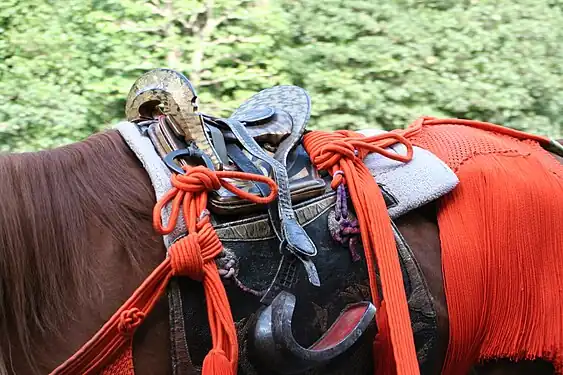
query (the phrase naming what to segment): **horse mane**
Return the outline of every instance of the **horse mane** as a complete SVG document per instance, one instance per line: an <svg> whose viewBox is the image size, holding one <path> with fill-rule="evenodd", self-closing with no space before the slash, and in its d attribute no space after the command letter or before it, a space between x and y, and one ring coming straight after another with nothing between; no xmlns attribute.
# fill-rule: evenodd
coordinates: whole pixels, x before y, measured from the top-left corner
<svg viewBox="0 0 563 375"><path fill-rule="evenodd" d="M101 250L102 245L96 243L96 233L110 233L114 242L125 250L125 255L137 271L141 260L138 255L152 246L154 251L154 242L139 245L139 238L149 238L155 234L149 233L155 197L148 178L138 160L114 129L90 137L80 142L50 150L0 156L0 338L0 373L7 373L7 364L14 348L24 353L31 367L35 369L35 364L30 355L32 334L46 339L54 335L61 337L60 327L72 320L71 307L92 304L93 296L102 294L91 266L96 252Z"/></svg>

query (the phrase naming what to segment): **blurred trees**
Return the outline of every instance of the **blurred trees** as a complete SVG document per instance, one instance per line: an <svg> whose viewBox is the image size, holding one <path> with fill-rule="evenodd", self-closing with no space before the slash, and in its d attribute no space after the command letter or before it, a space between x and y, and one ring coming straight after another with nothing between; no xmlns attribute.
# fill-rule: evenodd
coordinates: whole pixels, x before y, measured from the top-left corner
<svg viewBox="0 0 563 375"><path fill-rule="evenodd" d="M63 3L46 0L3 0L0 8L0 149L5 150L24 150L51 147L83 138L122 119L125 99L132 82L142 73L156 67L168 67L182 71L198 87L202 110L225 115L252 92L277 84L297 84L307 89L312 96L313 112L310 127L327 129L378 127L389 129L406 126L419 115L459 117L485 120L556 137L563 137L563 118L559 114L563 106L563 51L557 43L563 38L563 1L511 0L486 1L444 0L425 1L405 0L382 1L358 0L157 0L142 2L131 0L68 0Z"/></svg>

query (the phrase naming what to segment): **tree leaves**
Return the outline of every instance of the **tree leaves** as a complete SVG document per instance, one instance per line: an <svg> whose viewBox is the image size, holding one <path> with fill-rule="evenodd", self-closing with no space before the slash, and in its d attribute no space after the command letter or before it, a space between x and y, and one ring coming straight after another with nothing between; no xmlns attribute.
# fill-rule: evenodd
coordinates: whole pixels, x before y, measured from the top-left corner
<svg viewBox="0 0 563 375"><path fill-rule="evenodd" d="M202 110L225 116L242 101L258 90L278 84L297 84L307 89L312 97L313 111L310 128L332 129L379 127L386 129L404 127L421 115L457 117L485 120L556 137L563 137L563 121L560 114L563 103L563 52L558 45L562 38L563 8L559 1L508 0L486 1L407 0L374 2L366 0L278 0L153 0L144 2L107 0L69 0L64 3L41 0L25 1L3 0L0 15L0 150L30 150L51 147L81 139L122 119L125 98L134 80L145 71L158 67L168 67L182 71L194 82L201 97Z"/></svg>
<svg viewBox="0 0 563 375"><path fill-rule="evenodd" d="M295 45L289 47L295 60L290 76L301 78L299 83L310 90L315 100L313 123L322 129L369 127L402 128L420 115L459 117L486 120L530 131L540 131L555 136L562 136L562 122L555 108L561 108L560 92L563 84L560 65L562 53L556 46L563 33L559 25L563 20L561 9L551 7L547 2L527 1L450 2L446 1L421 2L411 1L376 3L365 1L322 1L307 0L297 3L288 0L285 7L299 26ZM335 115L341 119L340 124L335 124Z"/></svg>

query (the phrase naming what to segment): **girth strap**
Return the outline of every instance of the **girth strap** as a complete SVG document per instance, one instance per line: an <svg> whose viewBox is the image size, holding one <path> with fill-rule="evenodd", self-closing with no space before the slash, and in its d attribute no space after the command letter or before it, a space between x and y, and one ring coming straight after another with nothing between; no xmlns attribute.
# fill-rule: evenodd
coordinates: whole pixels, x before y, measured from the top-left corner
<svg viewBox="0 0 563 375"><path fill-rule="evenodd" d="M186 341L181 291L177 279L171 279L167 292L169 308L170 335L172 371L172 375L199 375L192 361Z"/></svg>

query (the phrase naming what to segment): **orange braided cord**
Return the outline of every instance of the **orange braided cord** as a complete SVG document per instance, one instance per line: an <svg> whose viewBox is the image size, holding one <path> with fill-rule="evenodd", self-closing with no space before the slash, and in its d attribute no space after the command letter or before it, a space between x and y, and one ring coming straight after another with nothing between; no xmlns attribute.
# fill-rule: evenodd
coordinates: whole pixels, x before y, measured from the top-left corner
<svg viewBox="0 0 563 375"><path fill-rule="evenodd" d="M384 200L376 181L362 160L369 152L375 152L398 161L406 162L412 159L413 151L412 146L408 140L399 134L387 133L369 137L350 131L343 130L334 132L313 131L304 136L304 146L318 169L328 170L333 177L332 187L336 188L342 182L348 186L360 226L362 242L365 254L373 302L379 309L382 299L377 295L376 276L376 265L379 270L382 290L388 324L378 328L389 335L395 363L387 368L396 368L397 375L418 375L419 370L400 265L397 253L395 240ZM405 156L383 149L394 143L401 143L406 146L408 152Z"/></svg>
<svg viewBox="0 0 563 375"><path fill-rule="evenodd" d="M222 251L222 245L210 222L210 216L201 214L206 212L207 192L218 189L222 186L240 197L259 204L269 203L277 196L278 188L274 181L268 177L241 172L221 171L213 171L201 166L193 168L185 167L186 175L172 175L172 187L156 204L153 213L154 227L161 234L169 233L175 228L181 207L188 230L188 235L175 242L168 250L168 256L135 291L132 295L93 337L70 358L51 373L55 375L96 374L111 361L119 359L122 352L130 346L132 335L163 294L170 279L177 275L187 276L203 282L206 298L213 348L204 360L202 375L226 375L237 374L238 346L235 327L225 290L221 281L214 259ZM266 197L259 197L240 190L224 180L226 178L256 181L268 184L270 188L270 194ZM172 201L172 211L168 225L162 226L161 209Z"/></svg>
<svg viewBox="0 0 563 375"><path fill-rule="evenodd" d="M399 134L401 134L407 138L413 137L421 132L423 126L442 125L446 124L453 125L462 125L489 131L506 135L522 140L531 140L546 144L550 144L550 139L544 136L532 134L491 123L473 120L464 119L448 118L420 117L415 121L406 129L397 129L392 131Z"/></svg>

